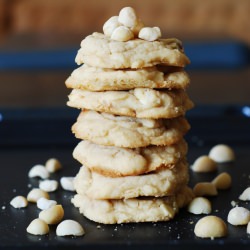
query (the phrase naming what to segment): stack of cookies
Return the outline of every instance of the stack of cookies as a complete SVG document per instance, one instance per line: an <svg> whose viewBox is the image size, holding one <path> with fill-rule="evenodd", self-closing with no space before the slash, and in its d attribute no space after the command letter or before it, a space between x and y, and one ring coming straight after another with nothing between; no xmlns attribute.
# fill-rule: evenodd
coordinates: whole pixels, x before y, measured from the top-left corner
<svg viewBox="0 0 250 250"><path fill-rule="evenodd" d="M81 109L78 119L72 128L74 135L81 140L72 153L74 158L80 162L82 166L74 181L77 193L72 200L73 204L89 219L100 223L110 224L131 222L164 221L172 219L181 207L185 206L192 198L192 191L187 187L188 179L188 165L186 159L187 145L183 137L191 127L185 118L185 112L194 106L185 91L189 83L189 77L183 69L189 62L183 50L181 42L176 39L161 39L161 30L157 27L145 27L131 7L126 7L121 10L118 16L111 17L103 26L104 33L94 33L86 37L81 43L81 47L76 57L76 62L83 65L76 69L66 81L66 86L73 89L69 96L68 106Z"/></svg>

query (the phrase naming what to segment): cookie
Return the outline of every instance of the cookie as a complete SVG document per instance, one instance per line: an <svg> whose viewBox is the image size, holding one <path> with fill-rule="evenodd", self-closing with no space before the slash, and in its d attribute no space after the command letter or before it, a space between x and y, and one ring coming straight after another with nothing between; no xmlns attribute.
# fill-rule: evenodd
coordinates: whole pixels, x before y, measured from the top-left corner
<svg viewBox="0 0 250 250"><path fill-rule="evenodd" d="M176 143L181 140L184 134L189 130L190 126L186 119L182 117L180 117L173 119L160 119L156 120L152 119L144 119L122 116L116 116L105 113L100 113L93 111L84 110L79 115L76 123L72 126L72 130L76 137L83 140L88 140L96 144L111 146L131 148L143 147L151 145L165 146Z"/></svg>
<svg viewBox="0 0 250 250"><path fill-rule="evenodd" d="M154 66L159 64L182 67L190 63L189 59L184 53L181 41L175 38L167 39L160 39L152 42L139 39L135 39L123 42L113 40L103 34L96 32L88 36L81 42L81 47L78 52L75 60L78 65L84 63L94 67L118 69L130 68L135 69Z"/></svg>
<svg viewBox="0 0 250 250"><path fill-rule="evenodd" d="M136 176L114 177L116 178L104 176L95 172L90 171L86 166L82 166L80 170L74 180L74 186L78 194L85 194L89 197L96 199L124 199L133 198L141 196L152 196L156 197L167 196L176 194L181 187L187 184L189 178L188 173L188 169L186 161L180 161L174 168L170 169L162 169L146 174Z"/></svg>
<svg viewBox="0 0 250 250"><path fill-rule="evenodd" d="M146 88L138 88L128 91L116 91L94 92L76 89L72 90L69 96L68 106L82 109L86 109L109 113L117 115L141 118L159 119L160 118L172 118L184 115L186 111L192 108L193 104L185 91L181 90L160 90L162 91Z"/></svg>
<svg viewBox="0 0 250 250"><path fill-rule="evenodd" d="M93 91L120 90L127 90L137 88L157 88L180 89L184 89L188 86L190 81L188 75L183 69L170 67L154 67L146 68L135 70L126 69L122 70L117 70L102 68L90 67L85 64L80 67L74 70L71 75L65 82L68 88L72 88Z"/></svg>
<svg viewBox="0 0 250 250"><path fill-rule="evenodd" d="M92 171L99 173L106 176L113 177L127 176L144 174L158 169L163 167L166 168L173 168L177 162L181 160L185 156L187 152L187 143L183 140L174 145L168 146L152 146L133 149L109 146L104 146L93 143L89 141L81 141L76 147L73 152L74 158L87 167Z"/></svg>
<svg viewBox="0 0 250 250"><path fill-rule="evenodd" d="M141 222L147 222L168 221L174 218L174 216L178 213L179 209L185 206L192 200L193 196L192 190L186 186L181 189L179 193L174 196L157 198L147 198L143 197L130 199L116 200L96 200L89 197L83 194L76 194L72 200L73 205L79 208L80 212L86 217L91 220L99 223L110 224L122 223Z"/></svg>

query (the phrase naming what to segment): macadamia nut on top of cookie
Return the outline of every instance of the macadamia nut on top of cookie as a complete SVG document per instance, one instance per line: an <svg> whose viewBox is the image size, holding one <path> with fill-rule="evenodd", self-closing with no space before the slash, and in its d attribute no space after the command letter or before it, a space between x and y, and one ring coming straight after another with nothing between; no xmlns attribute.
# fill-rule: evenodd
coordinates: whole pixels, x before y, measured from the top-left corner
<svg viewBox="0 0 250 250"><path fill-rule="evenodd" d="M103 31L105 35L116 41L125 42L131 40L135 38L139 38L148 41L154 41L160 38L161 36L161 31L159 27L144 27L144 26L143 22L139 19L135 10L131 7L123 7L120 12L118 16L114 16L110 18L104 23L103 27Z"/></svg>

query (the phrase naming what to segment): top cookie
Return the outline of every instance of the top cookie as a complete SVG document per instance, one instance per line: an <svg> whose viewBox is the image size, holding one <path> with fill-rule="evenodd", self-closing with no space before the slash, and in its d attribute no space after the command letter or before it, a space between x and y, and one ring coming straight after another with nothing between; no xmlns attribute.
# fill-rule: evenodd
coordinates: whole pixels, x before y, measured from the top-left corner
<svg viewBox="0 0 250 250"><path fill-rule="evenodd" d="M96 32L88 36L81 42L81 47L77 54L75 61L78 65L85 63L91 66L96 67L118 69L123 69L130 68L135 69L154 66L159 64L182 67L190 63L189 59L184 53L181 41L175 38L167 39L160 39L152 42L140 39L135 39L124 42L116 41L103 34Z"/></svg>

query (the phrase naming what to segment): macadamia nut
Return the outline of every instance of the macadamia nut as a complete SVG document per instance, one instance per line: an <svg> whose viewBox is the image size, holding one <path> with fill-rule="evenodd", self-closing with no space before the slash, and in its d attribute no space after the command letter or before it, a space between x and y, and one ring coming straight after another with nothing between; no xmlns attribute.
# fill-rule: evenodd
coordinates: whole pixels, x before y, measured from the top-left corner
<svg viewBox="0 0 250 250"><path fill-rule="evenodd" d="M138 18L136 25L132 27L130 27L130 28L134 34L135 38L136 36L137 38L140 31L144 26L144 23L139 19Z"/></svg>
<svg viewBox="0 0 250 250"><path fill-rule="evenodd" d="M138 35L139 38L147 41L154 41L160 38L161 36L161 31L159 27L152 27L154 28L149 27L145 27L141 29Z"/></svg>
<svg viewBox="0 0 250 250"><path fill-rule="evenodd" d="M74 182L73 184L74 180L74 177L63 177L60 179L60 183L63 189L69 191L75 191Z"/></svg>
<svg viewBox="0 0 250 250"><path fill-rule="evenodd" d="M28 174L28 175L30 178L39 177L42 179L46 179L49 178L49 173L47 169L46 170L45 166L41 165L38 164L38 165L33 166L30 170Z"/></svg>
<svg viewBox="0 0 250 250"><path fill-rule="evenodd" d="M111 37L112 34L114 30L118 27L122 25L123 24L119 23L118 18L118 16L114 16L110 18L104 23L103 27L103 31L106 36Z"/></svg>
<svg viewBox="0 0 250 250"><path fill-rule="evenodd" d="M30 202L32 202L36 203L38 200L39 199L42 197L47 198L45 199L49 199L49 194L46 192L40 189L36 188L33 189L29 192L27 196L27 200Z"/></svg>
<svg viewBox="0 0 250 250"><path fill-rule="evenodd" d="M211 203L209 200L203 197L196 197L189 203L188 208L188 212L195 214L210 214L212 210Z"/></svg>
<svg viewBox="0 0 250 250"><path fill-rule="evenodd" d="M222 144L221 144L214 146L210 151L208 156L216 162L220 163L234 161L235 159L235 155L233 150L229 146Z"/></svg>
<svg viewBox="0 0 250 250"><path fill-rule="evenodd" d="M247 229L247 234L250 234L250 222L248 222Z"/></svg>
<svg viewBox="0 0 250 250"><path fill-rule="evenodd" d="M122 42L125 42L134 38L134 35L132 31L128 28L124 26L120 26L116 28L113 32L111 36L111 39L114 40Z"/></svg>
<svg viewBox="0 0 250 250"><path fill-rule="evenodd" d="M53 192L57 190L58 186L58 182L55 180L43 180L45 181L41 181L39 184L39 188L44 191L49 192Z"/></svg>
<svg viewBox="0 0 250 250"><path fill-rule="evenodd" d="M61 169L62 168L62 164L61 163L58 159L54 158L51 158L47 160L45 164L45 167L49 173L54 173Z"/></svg>
<svg viewBox="0 0 250 250"><path fill-rule="evenodd" d="M235 207L230 210L228 215L227 220L230 224L237 226L238 225L247 225L250 220L250 211L247 209L243 207Z"/></svg>
<svg viewBox="0 0 250 250"><path fill-rule="evenodd" d="M198 183L194 186L193 191L196 197L197 196L216 196L218 193L216 188L214 184L209 182L201 182L199 183Z"/></svg>
<svg viewBox="0 0 250 250"><path fill-rule="evenodd" d="M73 220L64 220L57 226L56 231L56 235L59 236L71 236L69 235L76 236L81 236L85 234L85 232L82 226L77 222Z"/></svg>
<svg viewBox="0 0 250 250"><path fill-rule="evenodd" d="M216 170L217 169L217 165L216 162L209 157L205 155L198 157L194 162L191 168L194 172L211 172Z"/></svg>
<svg viewBox="0 0 250 250"><path fill-rule="evenodd" d="M136 26L137 22L137 16L135 10L131 7L125 7L120 11L118 19L119 23L123 24L125 26L130 28Z"/></svg>
<svg viewBox="0 0 250 250"><path fill-rule="evenodd" d="M15 208L23 208L28 206L28 202L26 198L23 196L17 196L15 197L10 201L10 205L14 207Z"/></svg>
<svg viewBox="0 0 250 250"><path fill-rule="evenodd" d="M42 210L44 210L48 209L57 204L58 203L54 200L49 200L43 197L39 198L41 199L38 199L37 203L37 207Z"/></svg>
<svg viewBox="0 0 250 250"><path fill-rule="evenodd" d="M35 235L44 235L49 233L49 227L43 220L39 219L34 219L29 225L26 230L27 230L28 233Z"/></svg>
<svg viewBox="0 0 250 250"><path fill-rule="evenodd" d="M225 237L227 234L227 227L224 221L220 218L219 217L210 215L211 216L206 216L202 218L196 223L195 227L194 232L197 237L204 238L209 238L213 239L214 238Z"/></svg>
<svg viewBox="0 0 250 250"><path fill-rule="evenodd" d="M42 210L39 214L39 218L44 221L48 224L58 224L63 218L64 214L64 210L62 206L60 205L56 205L44 210Z"/></svg>
<svg viewBox="0 0 250 250"><path fill-rule="evenodd" d="M212 180L212 182L215 186L217 189L221 190L225 190L231 187L232 181L231 177L228 173L224 172L220 174Z"/></svg>
<svg viewBox="0 0 250 250"><path fill-rule="evenodd" d="M250 187L248 187L248 189L247 187L239 197L240 200L245 201L249 201L250 199Z"/></svg>

